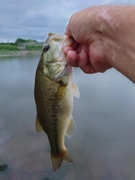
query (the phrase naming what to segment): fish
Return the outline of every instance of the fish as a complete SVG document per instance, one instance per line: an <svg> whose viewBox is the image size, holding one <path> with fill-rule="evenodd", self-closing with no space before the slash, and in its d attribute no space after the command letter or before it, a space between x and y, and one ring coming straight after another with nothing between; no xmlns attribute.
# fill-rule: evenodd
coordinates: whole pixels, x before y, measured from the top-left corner
<svg viewBox="0 0 135 180"><path fill-rule="evenodd" d="M80 95L79 90L77 86L73 80L73 68L68 65L65 55L63 52L63 48L70 45L74 42L72 38L66 35L61 34L49 33L47 38L44 44L38 66L36 71L35 80L35 88L34 92L37 112L36 125L36 131L39 132L43 132L43 131L47 134L49 141L51 149L51 155L52 165L55 172L61 165L64 160L72 164L73 160L65 145L65 141L64 143L65 135L70 138L75 132L75 124L74 120L72 116L73 106L73 96L79 99Z"/></svg>

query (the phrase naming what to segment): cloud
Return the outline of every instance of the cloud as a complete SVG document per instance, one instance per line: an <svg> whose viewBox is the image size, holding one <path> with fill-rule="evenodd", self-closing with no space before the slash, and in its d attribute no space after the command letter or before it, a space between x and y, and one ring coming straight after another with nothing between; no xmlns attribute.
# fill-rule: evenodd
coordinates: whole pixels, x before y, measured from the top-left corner
<svg viewBox="0 0 135 180"><path fill-rule="evenodd" d="M26 0L20 1L16 0L0 0L1 1L2 1L0 7L0 18L1 16L0 25L0 41L15 41L18 37L25 38L30 38L38 40L44 40L49 32L64 33L67 24L69 20L71 15L75 12L88 7L95 5L105 4L109 4L111 2L117 2L114 0L101 0L99 4L99 0L90 0L92 1L85 0L81 1L75 0L61 0L57 1L53 0L39 0L41 1L33 0ZM124 0L121 2L126 2L129 0ZM129 1L133 2L133 0Z"/></svg>

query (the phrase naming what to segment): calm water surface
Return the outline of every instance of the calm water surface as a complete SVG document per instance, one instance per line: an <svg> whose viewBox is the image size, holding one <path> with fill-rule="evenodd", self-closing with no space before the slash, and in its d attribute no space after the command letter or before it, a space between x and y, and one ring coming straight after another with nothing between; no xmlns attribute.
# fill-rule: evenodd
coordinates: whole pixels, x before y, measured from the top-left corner
<svg viewBox="0 0 135 180"><path fill-rule="evenodd" d="M66 145L75 162L71 165L66 162L64 162L60 169L55 172L52 169L50 154L50 149L47 138L45 133L37 133L35 129L35 122L36 112L33 94L35 73L39 59L39 55L30 55L32 56L0 58L0 164L5 163L9 165L5 172L0 172L0 179L3 180L83 180L135 180L135 85L132 83L122 75L113 69L103 74L87 75L82 72L78 69L74 70L75 81L79 88L81 96L79 100L74 99L74 110L73 114L76 124L76 134L70 139L66 138Z"/></svg>

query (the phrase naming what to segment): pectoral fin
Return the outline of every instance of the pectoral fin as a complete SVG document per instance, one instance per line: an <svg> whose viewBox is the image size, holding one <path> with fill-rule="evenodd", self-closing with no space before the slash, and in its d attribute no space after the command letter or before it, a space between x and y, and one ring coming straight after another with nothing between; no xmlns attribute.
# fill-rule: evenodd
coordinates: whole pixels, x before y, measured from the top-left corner
<svg viewBox="0 0 135 180"><path fill-rule="evenodd" d="M38 118L37 116L36 121L36 131L39 132L43 132L44 131L42 127Z"/></svg>
<svg viewBox="0 0 135 180"><path fill-rule="evenodd" d="M80 95L79 89L75 83L74 82L72 86L73 96L79 99Z"/></svg>
<svg viewBox="0 0 135 180"><path fill-rule="evenodd" d="M66 134L67 137L71 138L74 133L75 135L75 130L76 128L75 123L73 119L73 117L71 120L68 128Z"/></svg>
<svg viewBox="0 0 135 180"><path fill-rule="evenodd" d="M57 98L63 98L65 96L66 90L66 86L62 85L59 85L57 92Z"/></svg>

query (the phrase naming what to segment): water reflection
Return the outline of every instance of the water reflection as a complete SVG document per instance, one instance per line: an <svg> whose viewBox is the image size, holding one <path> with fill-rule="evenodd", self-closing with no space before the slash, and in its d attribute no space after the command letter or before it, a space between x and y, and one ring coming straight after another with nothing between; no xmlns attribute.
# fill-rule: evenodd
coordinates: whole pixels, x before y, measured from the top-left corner
<svg viewBox="0 0 135 180"><path fill-rule="evenodd" d="M78 69L75 69L75 79L76 83L79 87L81 96L79 100L75 99L74 102L74 110L73 114L77 127L76 134L70 139L66 138L66 145L74 159L74 163L71 165L65 162L59 170L54 173L52 167L50 156L50 150L47 137L44 132L43 134L36 133L35 128L35 118L36 114L35 105L33 94L35 72L39 58L39 55L31 55L23 57L1 58L0 61L0 164L4 163L8 164L8 169L4 172L0 172L0 179L9 180L25 180L29 179L36 180L80 180L84 179L93 180L135 180L135 175L134 171L135 163L135 143L134 139L135 133L135 113L134 109L135 105L135 86L127 79L113 69L104 74L86 75Z"/></svg>

